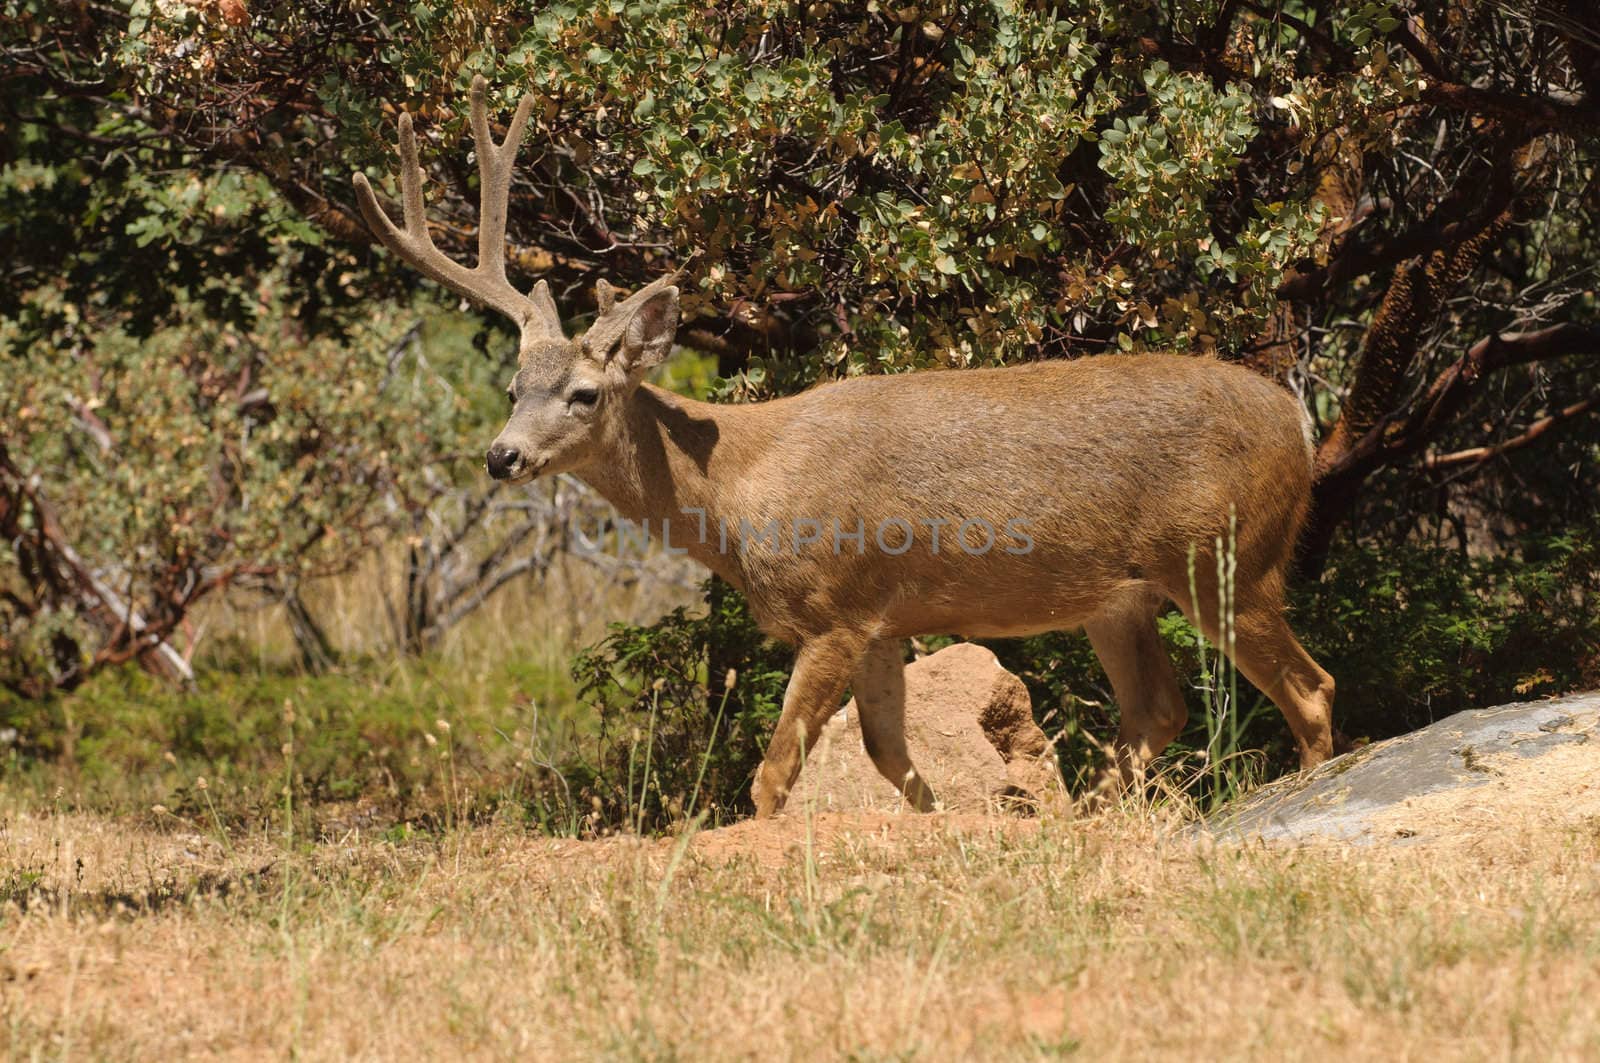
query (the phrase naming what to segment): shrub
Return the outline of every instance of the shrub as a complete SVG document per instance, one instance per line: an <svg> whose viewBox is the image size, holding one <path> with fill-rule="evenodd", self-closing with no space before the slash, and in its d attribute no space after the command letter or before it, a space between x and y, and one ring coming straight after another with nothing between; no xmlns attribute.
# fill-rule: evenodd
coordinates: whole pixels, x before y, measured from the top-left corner
<svg viewBox="0 0 1600 1063"><path fill-rule="evenodd" d="M703 811L715 822L750 810L749 785L781 707L790 661L789 650L762 636L740 594L707 581L708 610L697 616L682 606L651 625L615 624L603 640L577 657L573 671L580 701L590 702L599 725L590 758L573 766L573 789L590 799L592 828L660 829ZM730 673L711 673L713 652L732 669Z"/></svg>
<svg viewBox="0 0 1600 1063"><path fill-rule="evenodd" d="M1600 541L1590 532L1522 541L1502 556L1476 557L1430 545L1345 546L1333 558L1323 580L1299 591L1296 618L1309 650L1337 679L1336 720L1349 736L1381 738L1408 731L1463 709L1595 686L1600 678Z"/></svg>

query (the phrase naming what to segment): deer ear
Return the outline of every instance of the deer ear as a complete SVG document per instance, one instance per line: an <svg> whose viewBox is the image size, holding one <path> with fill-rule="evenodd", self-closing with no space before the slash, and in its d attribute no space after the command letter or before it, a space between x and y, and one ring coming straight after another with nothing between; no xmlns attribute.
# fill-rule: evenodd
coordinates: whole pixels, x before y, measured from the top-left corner
<svg viewBox="0 0 1600 1063"><path fill-rule="evenodd" d="M656 366L670 353L679 321L679 289L671 286L664 289L636 310L624 331L618 352L624 367L630 373Z"/></svg>
<svg viewBox="0 0 1600 1063"><path fill-rule="evenodd" d="M563 337L560 315L553 298L547 281L541 279L533 288L529 297L533 310L533 314L530 324L541 333L552 338L559 338Z"/></svg>

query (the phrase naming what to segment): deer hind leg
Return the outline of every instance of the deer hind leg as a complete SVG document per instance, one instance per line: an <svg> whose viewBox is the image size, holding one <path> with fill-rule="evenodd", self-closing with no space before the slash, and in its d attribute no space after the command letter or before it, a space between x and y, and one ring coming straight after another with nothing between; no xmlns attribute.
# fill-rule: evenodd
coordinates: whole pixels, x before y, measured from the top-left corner
<svg viewBox="0 0 1600 1063"><path fill-rule="evenodd" d="M932 811L935 796L917 771L909 755L904 733L905 697L903 642L898 639L879 639L870 644L857 667L851 684L857 707L866 752L879 772L902 793L908 803L919 812Z"/></svg>
<svg viewBox="0 0 1600 1063"><path fill-rule="evenodd" d="M1091 792L1099 799L1141 781L1148 766L1180 732L1187 721L1187 710L1179 683L1154 620L1164 598L1152 590L1140 590L1117 602L1084 624L1089 640L1110 681L1119 709L1121 722L1113 753L1113 762L1101 771Z"/></svg>
<svg viewBox="0 0 1600 1063"><path fill-rule="evenodd" d="M1318 766L1334 754L1332 707L1335 688L1334 680L1305 650L1285 620L1282 572L1270 573L1248 586L1240 579L1235 610L1233 662L1241 674L1278 706L1297 742L1302 770ZM1214 644L1225 646L1218 618L1215 578L1198 587L1198 599L1208 607L1196 609L1188 594L1173 596L1190 621L1198 626Z"/></svg>
<svg viewBox="0 0 1600 1063"><path fill-rule="evenodd" d="M1302 770L1315 767L1333 756L1332 706L1335 686L1333 678L1319 666L1299 642L1284 617L1281 604L1240 610L1236 622L1236 648L1233 659L1242 674L1278 706L1297 742Z"/></svg>
<svg viewBox="0 0 1600 1063"><path fill-rule="evenodd" d="M764 758L755 775L752 792L757 818L766 818L781 810L800 771L804 756L812 749L828 719L839 709L840 696L867 647L867 640L852 632L834 631L802 641L786 690L782 711Z"/></svg>

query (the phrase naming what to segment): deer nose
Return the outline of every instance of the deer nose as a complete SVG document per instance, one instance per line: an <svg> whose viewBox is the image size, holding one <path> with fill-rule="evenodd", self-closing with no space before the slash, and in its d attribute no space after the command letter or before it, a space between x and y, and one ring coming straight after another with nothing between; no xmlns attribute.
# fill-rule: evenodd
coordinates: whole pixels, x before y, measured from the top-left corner
<svg viewBox="0 0 1600 1063"><path fill-rule="evenodd" d="M506 479L512 474L512 470L520 463L520 454L516 449L502 445L496 444L489 449L486 456L486 463L487 471L493 479Z"/></svg>

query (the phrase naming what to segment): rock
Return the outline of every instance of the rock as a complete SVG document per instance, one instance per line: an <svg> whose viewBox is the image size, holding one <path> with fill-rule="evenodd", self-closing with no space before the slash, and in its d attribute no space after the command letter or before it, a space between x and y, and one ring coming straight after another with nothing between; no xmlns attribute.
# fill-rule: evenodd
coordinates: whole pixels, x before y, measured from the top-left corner
<svg viewBox="0 0 1600 1063"><path fill-rule="evenodd" d="M1600 764L1600 692L1461 712L1414 732L1343 755L1310 772L1269 785L1200 828L1220 838L1278 840L1342 839L1358 843L1423 841L1466 811L1503 817L1519 812L1553 821L1567 812L1585 811L1596 799L1593 768Z"/></svg>
<svg viewBox="0 0 1600 1063"><path fill-rule="evenodd" d="M960 643L909 664L906 669L906 738L912 760L944 809L954 811L988 811L1012 798L1045 794L1054 786L1055 773L1047 739L1033 720L1030 697L1021 680L1003 668L992 652L976 644ZM807 802L817 811L892 811L904 805L898 790L878 773L864 749L856 705L853 698L827 725L797 784L793 800Z"/></svg>

